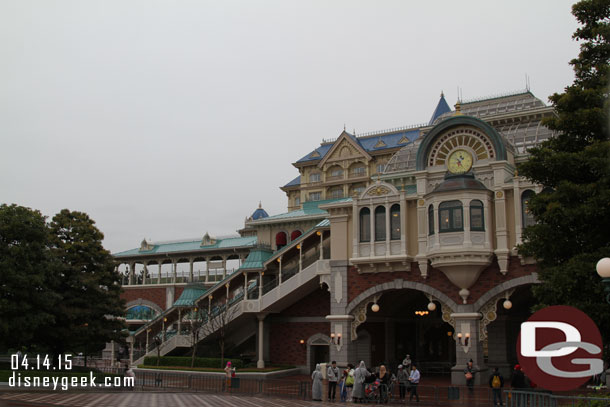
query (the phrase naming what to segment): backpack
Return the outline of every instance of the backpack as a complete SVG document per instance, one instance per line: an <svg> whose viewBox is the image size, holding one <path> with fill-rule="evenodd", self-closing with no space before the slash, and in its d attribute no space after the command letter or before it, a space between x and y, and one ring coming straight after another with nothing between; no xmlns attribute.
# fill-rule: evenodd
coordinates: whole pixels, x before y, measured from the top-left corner
<svg viewBox="0 0 610 407"><path fill-rule="evenodd" d="M346 386L353 386L354 384L354 379L353 370L350 370L345 381Z"/></svg>
<svg viewBox="0 0 610 407"><path fill-rule="evenodd" d="M498 375L494 375L492 379L492 384L491 382L492 388L500 388L501 386L501 380L499 376Z"/></svg>

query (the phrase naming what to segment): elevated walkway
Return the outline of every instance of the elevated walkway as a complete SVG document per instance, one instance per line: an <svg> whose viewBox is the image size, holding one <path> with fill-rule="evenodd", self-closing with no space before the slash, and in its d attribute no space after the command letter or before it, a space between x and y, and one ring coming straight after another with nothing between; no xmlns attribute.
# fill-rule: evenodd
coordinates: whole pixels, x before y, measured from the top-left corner
<svg viewBox="0 0 610 407"><path fill-rule="evenodd" d="M239 342L243 342L256 333L255 319L250 317L256 314L277 313L301 299L318 287L320 274L330 274L330 263L328 250L329 234L324 232L329 229L328 221L323 221L283 248L273 253L267 249L253 250L240 269L205 291L197 298L180 301L134 332L128 339L131 345L131 356L132 364L142 364L146 356L156 356L158 346L160 356L166 355L180 348L185 349L193 347L192 330L197 329L199 342L218 332L221 328ZM287 266L282 270L282 261L287 261ZM230 297L231 288L236 294ZM134 357L134 349L140 350ZM248 280L254 274L256 279Z"/></svg>

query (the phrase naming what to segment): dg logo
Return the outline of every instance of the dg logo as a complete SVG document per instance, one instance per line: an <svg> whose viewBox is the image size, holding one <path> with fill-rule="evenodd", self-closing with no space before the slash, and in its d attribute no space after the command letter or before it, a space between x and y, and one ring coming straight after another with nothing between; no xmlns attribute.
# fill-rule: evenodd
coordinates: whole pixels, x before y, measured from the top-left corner
<svg viewBox="0 0 610 407"><path fill-rule="evenodd" d="M583 312L575 308L567 306L551 306L536 312L525 322L521 324L521 329L517 343L517 353L519 362L525 374L540 387L553 391L562 391L575 389L588 381L593 375L601 373L603 369L602 349L603 345L600 331L592 320Z"/></svg>

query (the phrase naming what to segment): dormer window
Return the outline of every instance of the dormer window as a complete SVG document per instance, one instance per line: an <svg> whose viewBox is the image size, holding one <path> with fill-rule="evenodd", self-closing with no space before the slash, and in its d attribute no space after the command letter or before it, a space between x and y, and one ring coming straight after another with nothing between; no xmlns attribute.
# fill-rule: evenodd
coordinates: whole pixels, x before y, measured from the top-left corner
<svg viewBox="0 0 610 407"><path fill-rule="evenodd" d="M309 180L311 183L316 182L320 182L320 173L313 173L309 175Z"/></svg>

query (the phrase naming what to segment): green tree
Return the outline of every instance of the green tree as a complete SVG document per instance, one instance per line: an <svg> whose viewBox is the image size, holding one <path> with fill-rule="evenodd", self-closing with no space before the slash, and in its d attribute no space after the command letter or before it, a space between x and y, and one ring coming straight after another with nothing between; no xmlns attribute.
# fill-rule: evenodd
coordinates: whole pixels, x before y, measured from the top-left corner
<svg viewBox="0 0 610 407"><path fill-rule="evenodd" d="M25 347L31 348L35 343L36 331L49 330L54 322L54 316L49 310L53 309L60 297L49 288L53 285L56 269L50 249L50 233L44 216L38 211L20 206L2 204L0 208L0 351Z"/></svg>
<svg viewBox="0 0 610 407"><path fill-rule="evenodd" d="M580 24L572 38L581 42L579 55L569 63L574 67L575 81L560 94L554 94L549 98L558 115L545 120L544 124L556 132L555 136L530 150L530 159L520 166L520 172L531 181L548 187L544 192L532 198L528 205L538 223L525 229L520 253L537 258L542 284L532 288L539 307L558 304L572 305L582 310L592 317L599 326L606 343L610 340L610 305L606 304L601 280L595 271L595 264L600 258L610 256L610 143L608 139L609 79L610 71L610 0L584 0L573 5L572 12Z"/></svg>
<svg viewBox="0 0 610 407"><path fill-rule="evenodd" d="M98 230L93 220L85 213L64 209L53 218L50 225L52 237L54 255L61 265L60 276L56 290L62 294L62 300L55 310L56 324L48 338L50 348L56 353L62 353L68 350L81 351L86 355L103 349L106 343L112 340L121 341L121 332L125 326L121 318L124 314L124 302L120 297L120 278L114 269L115 265L112 256L102 245L103 234Z"/></svg>

